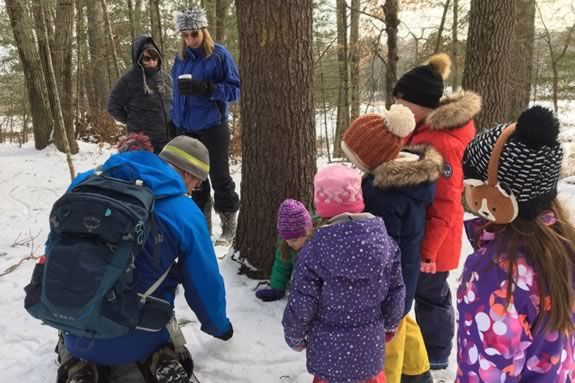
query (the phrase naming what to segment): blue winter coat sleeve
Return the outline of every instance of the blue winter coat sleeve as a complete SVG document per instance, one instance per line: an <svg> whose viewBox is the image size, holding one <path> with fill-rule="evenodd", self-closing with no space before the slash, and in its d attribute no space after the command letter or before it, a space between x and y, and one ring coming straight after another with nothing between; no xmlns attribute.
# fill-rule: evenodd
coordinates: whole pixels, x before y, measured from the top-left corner
<svg viewBox="0 0 575 383"><path fill-rule="evenodd" d="M294 274L293 281L287 305L284 312L282 323L284 330L285 340L290 347L296 349L307 336L309 325L316 317L318 313L320 295L321 293L322 281L315 271L310 266L308 260L313 257L311 246L306 246L301 250Z"/></svg>
<svg viewBox="0 0 575 383"><path fill-rule="evenodd" d="M386 330L395 330L404 315L405 287L403 280L401 265L401 256L399 248L397 248L393 257L392 261L389 262L385 272L389 279L389 287L387 295L382 305L382 310L385 322L385 326Z"/></svg>
<svg viewBox="0 0 575 383"><path fill-rule="evenodd" d="M223 279L220 274L215 254L205 222L199 209L193 209L198 211L191 214L186 214L186 219L181 220L179 229L180 241L180 253L177 265L177 270L185 292L186 301L201 323L201 330L213 336L224 336L230 329L231 323L226 316L226 307L225 290ZM194 203L189 199L190 204Z"/></svg>
<svg viewBox="0 0 575 383"><path fill-rule="evenodd" d="M233 102L239 100L240 96L240 82L238 68L231 54L221 45L217 45L214 54L217 54L221 60L223 80L214 82L214 90L211 99L227 102Z"/></svg>

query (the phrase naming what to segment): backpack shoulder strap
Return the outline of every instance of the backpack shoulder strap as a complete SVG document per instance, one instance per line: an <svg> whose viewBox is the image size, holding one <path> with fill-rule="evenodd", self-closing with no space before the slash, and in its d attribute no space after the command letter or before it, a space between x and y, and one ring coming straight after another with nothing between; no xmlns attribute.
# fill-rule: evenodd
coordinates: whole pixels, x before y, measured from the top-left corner
<svg viewBox="0 0 575 383"><path fill-rule="evenodd" d="M171 269L173 264L172 263L160 277L156 282L149 287L143 294L140 294L140 302L145 303L148 297L155 292L165 279L169 273Z"/></svg>

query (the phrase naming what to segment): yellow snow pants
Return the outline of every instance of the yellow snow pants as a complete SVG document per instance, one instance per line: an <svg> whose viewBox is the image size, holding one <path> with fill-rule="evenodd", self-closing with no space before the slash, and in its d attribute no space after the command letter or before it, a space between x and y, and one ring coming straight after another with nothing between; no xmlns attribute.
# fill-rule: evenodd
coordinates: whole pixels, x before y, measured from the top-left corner
<svg viewBox="0 0 575 383"><path fill-rule="evenodd" d="M385 363L384 367L387 383L400 383L402 374L409 375L418 375L422 374L430 369L427 353L421 331L415 320L410 315L406 315L400 322L396 334L392 340L386 344L385 359Z"/></svg>

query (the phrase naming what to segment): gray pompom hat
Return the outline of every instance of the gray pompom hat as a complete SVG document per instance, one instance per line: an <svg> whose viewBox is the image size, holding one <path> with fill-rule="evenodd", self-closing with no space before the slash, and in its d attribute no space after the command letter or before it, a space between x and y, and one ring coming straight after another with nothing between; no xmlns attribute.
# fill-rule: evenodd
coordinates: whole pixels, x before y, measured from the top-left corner
<svg viewBox="0 0 575 383"><path fill-rule="evenodd" d="M194 8L177 13L175 17L175 24L176 30L179 34L184 31L199 30L208 27L208 22L207 15L205 9L198 7L194 7Z"/></svg>
<svg viewBox="0 0 575 383"><path fill-rule="evenodd" d="M199 140L186 136L182 135L176 137L166 144L159 155L163 159L171 164L203 181L207 179L209 172L209 154L207 149Z"/></svg>

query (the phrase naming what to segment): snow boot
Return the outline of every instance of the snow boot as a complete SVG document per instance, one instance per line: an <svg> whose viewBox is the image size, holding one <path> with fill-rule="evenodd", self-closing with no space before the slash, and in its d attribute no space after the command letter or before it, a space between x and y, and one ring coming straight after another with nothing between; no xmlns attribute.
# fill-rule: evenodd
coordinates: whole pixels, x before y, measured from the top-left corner
<svg viewBox="0 0 575 383"><path fill-rule="evenodd" d="M216 241L215 245L226 246L230 245L233 240L235 236L237 226L236 217L236 212L230 212L226 213L222 212L217 213L220 215L222 232L221 236Z"/></svg>
<svg viewBox="0 0 575 383"><path fill-rule="evenodd" d="M419 375L404 375L402 374L400 383L433 383L434 381L430 371L429 370Z"/></svg>
<svg viewBox="0 0 575 383"><path fill-rule="evenodd" d="M72 365L68 371L68 378L66 383L97 383L99 378L98 377L98 369L96 365L88 363L82 361L78 361Z"/></svg>
<svg viewBox="0 0 575 383"><path fill-rule="evenodd" d="M151 364L150 365L150 369L158 383L189 383L189 376L193 370L193 363L189 355L189 361L191 364L191 370L189 375L182 364L178 359L177 355L171 347L165 347L153 355Z"/></svg>

